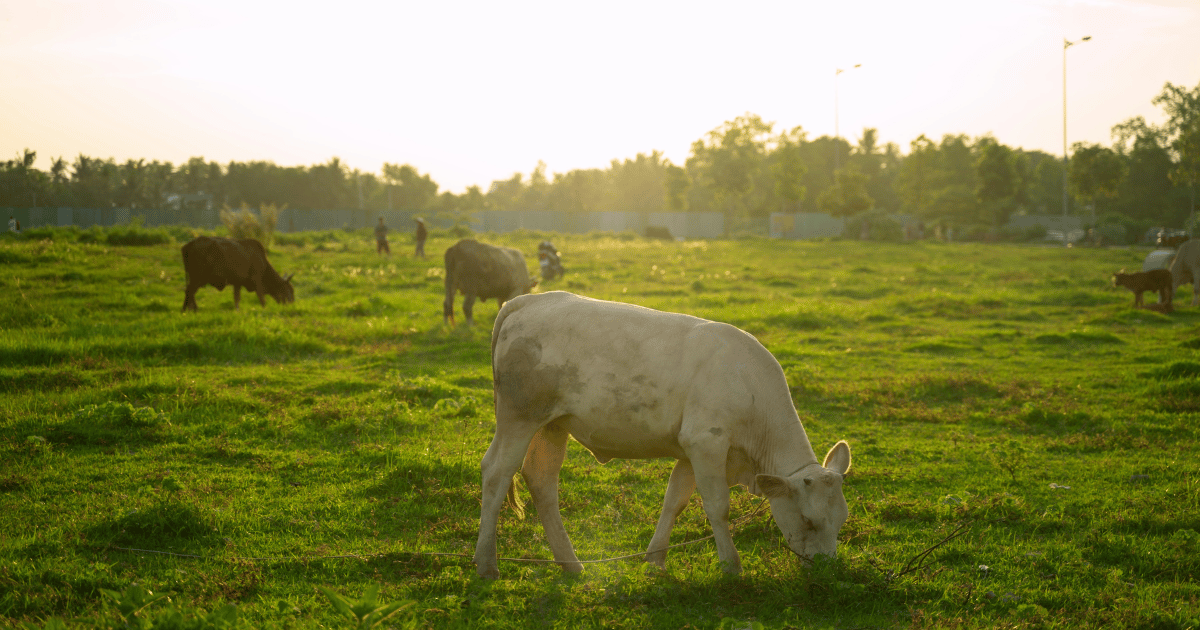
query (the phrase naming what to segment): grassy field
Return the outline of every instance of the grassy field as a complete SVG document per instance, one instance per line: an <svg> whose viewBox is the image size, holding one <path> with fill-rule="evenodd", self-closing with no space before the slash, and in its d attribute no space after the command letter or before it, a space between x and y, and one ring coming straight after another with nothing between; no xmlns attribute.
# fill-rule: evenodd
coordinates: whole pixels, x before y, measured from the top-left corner
<svg viewBox="0 0 1200 630"><path fill-rule="evenodd" d="M740 488L732 496L744 574L723 576L711 540L672 550L664 572L631 560L589 565L581 576L567 576L553 564L501 562L501 580L481 582L471 563L479 509L479 462L494 429L488 341L495 302L476 306L476 328L443 326L441 253L454 239L435 233L421 262L400 242L389 259L377 257L367 232L310 234L273 245L270 258L280 273L295 273L296 303L260 307L252 294L235 313L230 291L201 290L198 313L184 315L179 243L114 247L96 233L80 243L75 232L46 231L34 238L0 238L0 623L27 627L354 627L346 600L363 610L404 602L380 627L651 627L660 628L910 627L1183 628L1200 626L1200 462L1200 313L1185 290L1171 316L1131 308L1132 295L1108 280L1117 268L1139 269L1146 251L981 244L737 241L664 243L625 235L486 234L480 239L532 251L547 236L563 251L568 276L541 286L730 322L755 335L780 360L814 449L823 454L838 438L850 441L855 462L845 487L850 510L836 561L801 567L756 499ZM575 444L562 471L562 514L582 559L601 559L642 551L651 537L671 466L667 461L614 461L602 466ZM551 558L535 514L522 519L506 508L500 520L499 553L510 558ZM674 531L672 543L704 538L710 533L696 495Z"/></svg>

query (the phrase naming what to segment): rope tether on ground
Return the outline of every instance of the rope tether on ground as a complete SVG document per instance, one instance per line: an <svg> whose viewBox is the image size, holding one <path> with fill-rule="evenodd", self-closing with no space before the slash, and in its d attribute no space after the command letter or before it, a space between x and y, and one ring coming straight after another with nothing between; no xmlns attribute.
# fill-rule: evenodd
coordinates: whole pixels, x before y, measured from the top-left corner
<svg viewBox="0 0 1200 630"><path fill-rule="evenodd" d="M399 551L364 554L346 554L327 556L293 556L254 557L244 556L221 557L187 554L155 550L110 546L104 548L133 553L145 553L182 558L190 558L207 560L244 561L305 561L343 559L364 559L396 554L415 556L423 556L473 558L471 554L440 552L421 552ZM608 558L591 560L579 560L583 564L598 564L635 558L658 552L665 551L702 542L714 538L713 534L704 537L668 546L663 548ZM764 499L753 511L729 524L731 531L760 514L767 503ZM531 563L557 563L554 559L531 558L508 558L500 557L499 561Z"/></svg>

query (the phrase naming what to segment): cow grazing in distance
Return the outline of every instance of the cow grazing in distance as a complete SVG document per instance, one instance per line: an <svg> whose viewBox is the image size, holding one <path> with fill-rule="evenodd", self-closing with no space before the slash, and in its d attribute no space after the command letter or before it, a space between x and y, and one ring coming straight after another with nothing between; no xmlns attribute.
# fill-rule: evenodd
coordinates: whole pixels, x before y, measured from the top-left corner
<svg viewBox="0 0 1200 630"><path fill-rule="evenodd" d="M501 308L507 300L527 293L536 285L536 281L531 281L522 253L515 249L484 244L471 239L463 239L446 250L444 255L445 275L444 321L454 324L454 298L457 291L464 295L462 307L467 323L473 323L473 306L476 298L485 301L489 298L495 298Z"/></svg>
<svg viewBox="0 0 1200 630"><path fill-rule="evenodd" d="M1172 303L1173 295L1172 276L1171 272L1165 269L1155 269L1153 270L1127 274L1123 270L1112 275L1113 286L1123 286L1135 294L1134 308L1141 307L1143 303L1143 292L1152 291L1159 293L1159 303Z"/></svg>
<svg viewBox="0 0 1200 630"><path fill-rule="evenodd" d="M1156 242L1159 247L1178 248L1181 244L1190 240L1190 236L1185 233L1183 234L1173 234L1169 236L1162 232L1160 232Z"/></svg>
<svg viewBox="0 0 1200 630"><path fill-rule="evenodd" d="M181 250L187 279L183 311L198 309L194 294L203 286L210 285L222 291L226 285L233 285L235 309L240 308L240 292L243 287L256 293L261 305L265 306L264 295L269 295L282 304L292 303L294 299L294 290L290 281L292 274L282 278L267 260L265 247L255 239L236 239L201 236L183 245Z"/></svg>
<svg viewBox="0 0 1200 630"><path fill-rule="evenodd" d="M1192 306L1200 305L1200 239L1190 239L1179 245L1174 260L1169 267L1174 281L1172 285L1173 290L1187 283L1191 283L1193 288Z"/></svg>
<svg viewBox="0 0 1200 630"><path fill-rule="evenodd" d="M646 226L645 235L648 238L661 239L663 240L674 241L674 238L669 229L664 226Z"/></svg>
<svg viewBox="0 0 1200 630"><path fill-rule="evenodd" d="M474 559L480 577L497 578L497 517L518 469L523 473L555 560L569 573L583 570L563 525L558 505L558 475L571 436L603 463L614 458L676 458L665 494L662 512L644 558L662 567L671 530L694 490L699 490L725 571L739 573L740 560L729 531L730 486L740 484L769 500L771 512L790 549L803 558L836 555L838 532L849 515L841 484L851 464L850 445L841 440L819 461L795 410L783 370L771 354L752 336L727 324L625 304L591 299L560 291L516 297L500 310L491 335L496 431L482 462L482 503L479 534Z"/></svg>

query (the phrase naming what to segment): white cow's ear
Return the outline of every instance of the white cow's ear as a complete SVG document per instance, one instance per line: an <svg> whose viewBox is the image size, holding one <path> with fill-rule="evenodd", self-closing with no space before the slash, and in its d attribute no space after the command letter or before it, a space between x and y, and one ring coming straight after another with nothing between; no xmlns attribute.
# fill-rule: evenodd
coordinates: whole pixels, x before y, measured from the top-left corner
<svg viewBox="0 0 1200 630"><path fill-rule="evenodd" d="M849 444L843 440L835 444L826 455L823 465L823 467L843 475L849 471L851 464L851 453Z"/></svg>
<svg viewBox="0 0 1200 630"><path fill-rule="evenodd" d="M755 476L755 482L758 488L763 495L770 499L779 498L786 498L791 495L791 490L787 482L784 478L772 475L760 474Z"/></svg>

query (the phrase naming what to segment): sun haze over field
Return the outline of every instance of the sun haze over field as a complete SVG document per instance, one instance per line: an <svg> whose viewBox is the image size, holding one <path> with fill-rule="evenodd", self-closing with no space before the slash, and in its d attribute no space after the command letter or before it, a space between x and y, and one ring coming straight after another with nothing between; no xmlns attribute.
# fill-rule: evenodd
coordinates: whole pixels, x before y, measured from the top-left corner
<svg viewBox="0 0 1200 630"><path fill-rule="evenodd" d="M610 161L657 149L681 165L692 142L723 122L750 111L783 129L801 125L812 137L834 134L836 90L838 130L853 141L868 126L904 150L920 133L936 139L945 133L994 134L1002 143L1061 155L1063 138L1063 40L1092 39L1067 51L1068 140L1110 144L1110 127L1138 114L1158 123L1162 115L1150 102L1167 81L1191 87L1200 78L1200 5L1191 0L1021 0L981 3L952 0L812 2L615 2L580 4L542 1L402 3L351 1L333 4L211 0L61 0L0 6L0 158L33 148L43 169L52 157L79 155L183 161L194 155L217 161L270 160L282 165L314 164L338 155L350 167L376 172L383 162L412 163L451 192L529 171L542 159L552 172L607 166Z"/></svg>

